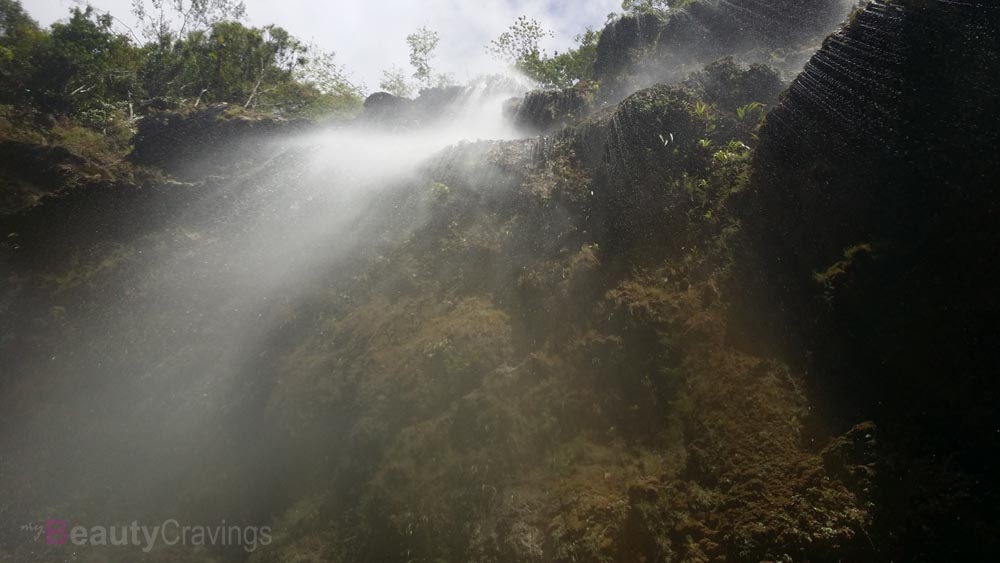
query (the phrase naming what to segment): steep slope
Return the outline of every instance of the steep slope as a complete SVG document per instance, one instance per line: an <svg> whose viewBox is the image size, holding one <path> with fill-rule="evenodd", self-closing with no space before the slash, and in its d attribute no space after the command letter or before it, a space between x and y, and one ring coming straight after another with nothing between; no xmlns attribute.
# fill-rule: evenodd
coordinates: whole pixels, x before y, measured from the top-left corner
<svg viewBox="0 0 1000 563"><path fill-rule="evenodd" d="M53 202L18 220L24 245L14 259L18 322L4 352L15 360L5 395L11 457L3 469L13 487L4 519L32 519L25 506L54 506L69 493L84 500L61 508L74 521L113 515L249 522L273 518L276 543L253 554L253 561L320 560L610 561L643 558L653 561L793 557L829 562L866 548L863 484L832 480L817 447L806 445L802 434L809 409L800 377L776 360L736 349L727 343L726 299L718 293L730 277L735 220L726 203L746 185L755 117L739 116L732 104L770 100L777 88L760 71L722 62L680 87L656 86L552 138L459 144L434 156L415 177L378 193L350 228L356 241L348 255L292 252L277 262L267 249L286 253L301 232L263 218L312 193L310 176L301 176L293 191L277 191L290 170L308 170L312 148L298 146L277 154L262 169L129 195L109 193ZM43 494L31 486L46 458L87 468ZM40 429L54 395L79 429L51 434ZM94 552L103 557L189 558L187 551L159 550L147 555L110 549ZM247 275L257 264L289 266L296 276L267 271ZM79 243L59 256L49 254L69 238ZM90 234L94 220L120 227ZM299 256L313 256L306 271L295 267ZM102 467L105 459L129 459L114 469ZM100 413L85 409L104 395ZM114 482L117 495L100 496Z"/></svg>
<svg viewBox="0 0 1000 563"><path fill-rule="evenodd" d="M802 433L808 407L800 378L781 363L735 349L726 342L726 301L717 291L727 281L734 223L725 201L744 184L749 163L749 128L740 133L736 113L713 106L698 110L697 91L661 86L633 94L612 114L541 144L533 140L460 146L441 155L426 173L433 204L430 221L400 242L388 244L342 299L349 301L320 314L325 320L282 364L268 410L312 474L295 506L278 521L279 544L254 556L260 562L298 559L407 561L414 559L478 561L772 560L787 555L808 561L835 561L870 549L864 530L870 521L862 496L865 483L832 480L817 448L805 445ZM573 149L596 139L605 157L597 162L580 162ZM712 95L730 94L751 70L740 69ZM654 132L673 127L677 144L666 147Z"/></svg>
<svg viewBox="0 0 1000 563"><path fill-rule="evenodd" d="M669 84L681 80L700 66L725 56L736 56L740 61L773 64L790 73L796 73L826 35L842 22L852 6L851 2L840 0L786 0L772 1L750 0L695 0L663 17L653 14L623 17L611 23L603 32L598 46L594 72L601 85L601 98L615 103L636 89L659 82Z"/></svg>
<svg viewBox="0 0 1000 563"><path fill-rule="evenodd" d="M270 524L276 537L252 553L236 548L79 549L81 561L571 562L981 560L995 549L997 452L995 268L991 151L998 133L993 91L998 61L997 10L984 6L911 0L876 0L828 40L785 94L776 70L725 59L703 66L701 57L763 48L779 54L809 42L836 19L842 2L698 2L666 22L620 19L603 48L626 42L604 79L617 104L553 93L530 96L508 117L551 136L459 143L424 154L428 141L455 120L470 89L433 89L414 101L377 93L355 125L301 134L300 126L220 107L150 121L133 157L184 177L137 186L95 182L4 220L3 267L0 418L0 521L31 522L56 516L76 522L179 520L186 523ZM64 560L67 552L1 528L0 562ZM668 83L630 91L633 62L661 68Z"/></svg>
<svg viewBox="0 0 1000 563"><path fill-rule="evenodd" d="M875 1L854 17L850 26L828 39L767 119L755 160L753 189L747 221L759 242L746 279L756 283L773 310L783 310L784 346L803 360L825 405L844 424L871 418L880 425L879 533L896 538L885 557L906 560L977 560L995 548L998 498L992 484L999 473L1000 423L997 412L997 290L999 272L993 255L998 243L995 150L1000 132L1000 118L993 83L1000 67L1000 9L986 3Z"/></svg>

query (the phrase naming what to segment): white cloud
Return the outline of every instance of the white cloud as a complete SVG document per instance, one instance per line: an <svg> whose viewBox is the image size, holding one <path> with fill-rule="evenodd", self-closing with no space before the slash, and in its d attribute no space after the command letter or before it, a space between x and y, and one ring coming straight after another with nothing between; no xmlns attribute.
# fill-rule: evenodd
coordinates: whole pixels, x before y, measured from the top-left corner
<svg viewBox="0 0 1000 563"><path fill-rule="evenodd" d="M589 26L600 27L608 13L620 8L620 0L397 0L334 2L319 0L246 0L250 24L259 25L273 23L282 26L301 39L314 42L325 49L335 51L339 62L346 65L356 79L365 82L370 90L376 90L381 72L393 65L409 68L405 36L422 25L438 31L441 38L435 70L453 73L458 80L499 68L484 51L484 46L508 27L521 14L537 19L556 36L545 45L549 50L563 49L573 44L573 37ZM23 0L24 6L31 15L46 25L65 16L76 0ZM130 0L90 0L95 7L111 12L123 21L131 23Z"/></svg>

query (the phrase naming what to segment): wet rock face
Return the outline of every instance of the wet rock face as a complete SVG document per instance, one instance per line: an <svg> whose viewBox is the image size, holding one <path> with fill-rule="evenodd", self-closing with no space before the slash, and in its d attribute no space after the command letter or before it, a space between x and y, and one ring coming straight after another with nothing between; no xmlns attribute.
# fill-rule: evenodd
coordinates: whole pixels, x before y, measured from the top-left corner
<svg viewBox="0 0 1000 563"><path fill-rule="evenodd" d="M598 46L595 74L602 84L601 95L605 100L617 101L637 87L647 86L657 82L672 83L680 80L699 65L727 55L740 54L741 58L770 63L773 55L780 52L787 56L788 70L795 70L798 59L787 52L815 45L841 21L847 13L848 3L838 0L825 0L764 2L760 0L704 1L695 2L662 18L655 15L627 16L612 22L604 31Z"/></svg>
<svg viewBox="0 0 1000 563"><path fill-rule="evenodd" d="M388 123L397 123L404 119L411 109L412 101L386 92L379 92L369 95L364 102L362 118L379 124Z"/></svg>
<svg viewBox="0 0 1000 563"><path fill-rule="evenodd" d="M991 85L1000 70L1000 10L990 4L879 0L854 17L850 26L828 39L765 122L756 161L752 210L745 222L768 253L759 255L756 276L770 275L769 291L777 307L791 312L787 331L801 336L799 351L808 350L825 394L838 399L846 421L873 417L885 431L884 447L897 449L899 469L924 458L932 468L913 487L930 490L936 481L938 508L908 506L910 494L887 482L882 484L898 511L882 518L897 536L939 559L980 559L964 551L996 540L976 536L972 522L997 521L995 492L964 487L999 469L995 460L985 464L982 453L1000 448L995 409L1000 390L996 381L1000 314L995 294L1000 278L994 257L998 243L995 148L1000 140L1000 117ZM918 532L921 526L967 538L934 546ZM952 530L954 517L940 509L963 495L979 500L959 505L964 529Z"/></svg>
<svg viewBox="0 0 1000 563"><path fill-rule="evenodd" d="M385 92L378 92L371 95L364 101L364 110L360 118L362 122L380 127L391 128L411 128L427 126L454 118L464 98L474 95L488 95L494 91L504 91L506 85L501 83L483 84L480 92L474 88L462 86L451 86L423 89L415 99L401 97Z"/></svg>
<svg viewBox="0 0 1000 563"><path fill-rule="evenodd" d="M129 158L134 163L157 167L183 180L197 180L208 175L222 174L237 169L241 165L266 155L271 142L280 134L301 131L310 126L306 120L287 120L255 114L229 104L218 104L192 112L167 112L147 117L141 122L134 140L135 147Z"/></svg>
<svg viewBox="0 0 1000 563"><path fill-rule="evenodd" d="M821 453L824 466L830 476L840 480L859 493L862 497L867 498L871 496L878 459L877 428L872 422L868 421L856 425L844 435L834 439Z"/></svg>
<svg viewBox="0 0 1000 563"><path fill-rule="evenodd" d="M779 74L772 68L761 65L740 65L731 58L723 58L708 65L677 86L657 85L637 91L615 106L606 107L576 121L554 137L569 144L582 165L597 178L595 216L603 233L602 243L623 253L654 245L668 254L682 248L695 237L690 221L697 202L706 192L711 169L750 149L754 130L765 108L773 105L784 86Z"/></svg>
<svg viewBox="0 0 1000 563"><path fill-rule="evenodd" d="M511 101L505 112L515 125L527 131L542 133L563 127L581 116L586 110L588 98L586 92L573 88L559 90L539 90L528 92L523 99Z"/></svg>
<svg viewBox="0 0 1000 563"><path fill-rule="evenodd" d="M646 48L657 41L663 22L659 17L650 14L639 16L629 16L623 17L609 24L603 31L597 47L597 57L594 64L595 76L603 82L606 78L610 78L619 73L633 61L638 51Z"/></svg>
<svg viewBox="0 0 1000 563"><path fill-rule="evenodd" d="M635 93L620 104L609 126L607 143L609 175L626 189L640 191L649 184L672 174L679 173L677 158L685 156L673 148L682 140L701 138L704 129L692 115L690 110L695 100L686 90L658 85Z"/></svg>
<svg viewBox="0 0 1000 563"><path fill-rule="evenodd" d="M361 120L381 127L400 128L416 127L447 117L447 111L465 91L464 87L454 86L450 87L426 89L415 99L401 97L385 92L378 92L369 96L364 103L364 109Z"/></svg>
<svg viewBox="0 0 1000 563"><path fill-rule="evenodd" d="M709 63L700 71L694 73L684 82L684 86L697 94L700 100L731 112L741 106L755 102L770 105L777 101L786 86L779 73L772 67L759 64L752 64L743 68L731 56Z"/></svg>
<svg viewBox="0 0 1000 563"><path fill-rule="evenodd" d="M79 175L88 165L85 159L73 154L63 147L52 147L16 141L2 141L0 145L0 158L5 164L0 174L0 216L21 211L31 207L43 196L60 192L73 184Z"/></svg>
<svg viewBox="0 0 1000 563"><path fill-rule="evenodd" d="M608 184L604 192L610 241L624 248L632 248L648 240L653 233L659 233L661 239L654 244L673 244L667 233L675 233L679 241L685 225L683 218L689 196L685 191L669 189L670 182L681 177L686 171L699 168L698 155L687 148L706 136L708 122L691 113L696 99L686 90L658 85L634 94L621 103L608 124L606 142L606 161Z"/></svg>
<svg viewBox="0 0 1000 563"><path fill-rule="evenodd" d="M738 31L745 37L770 48L778 48L799 41L809 40L828 31L842 20L850 2L841 0L739 0L731 2L699 2L689 5L689 11L692 17L711 22L714 29Z"/></svg>
<svg viewBox="0 0 1000 563"><path fill-rule="evenodd" d="M446 112L469 90L464 86L456 86L437 87L426 89L421 91L419 96L414 100L413 109L419 115L424 115L438 117L451 117Z"/></svg>

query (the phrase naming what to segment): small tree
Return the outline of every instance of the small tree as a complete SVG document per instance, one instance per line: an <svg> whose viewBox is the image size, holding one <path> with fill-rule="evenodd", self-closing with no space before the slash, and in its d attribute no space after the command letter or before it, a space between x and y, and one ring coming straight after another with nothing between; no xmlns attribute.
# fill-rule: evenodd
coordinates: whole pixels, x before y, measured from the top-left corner
<svg viewBox="0 0 1000 563"><path fill-rule="evenodd" d="M410 50L410 63L414 70L413 77L419 85L425 88L430 88L434 82L430 61L434 56L434 52L439 42L438 33L425 27L421 27L413 33L407 36L406 41Z"/></svg>
<svg viewBox="0 0 1000 563"><path fill-rule="evenodd" d="M28 82L34 70L31 58L47 37L34 20L28 16L17 0L0 0L0 102L21 102L31 94Z"/></svg>
<svg viewBox="0 0 1000 563"><path fill-rule="evenodd" d="M165 37L177 39L186 37L189 33L210 30L215 24L225 21L240 21L245 18L246 10L243 0L132 0L132 12L139 21L141 32L148 41L158 41Z"/></svg>
<svg viewBox="0 0 1000 563"><path fill-rule="evenodd" d="M307 48L309 53L308 60L297 68L294 75L297 84L315 89L317 96L304 96L305 102L299 113L306 115L350 115L360 110L365 92L363 88L350 80L344 67L336 62L335 53L323 50L313 44Z"/></svg>
<svg viewBox="0 0 1000 563"><path fill-rule="evenodd" d="M637 15L653 13L654 14L662 14L667 12L672 9L678 9L692 2L694 0L623 0L621 6L623 11L627 14Z"/></svg>
<svg viewBox="0 0 1000 563"><path fill-rule="evenodd" d="M403 70L395 66L390 69L383 71L379 87L384 91L399 97L410 97L413 92L413 87L408 83Z"/></svg>
<svg viewBox="0 0 1000 563"><path fill-rule="evenodd" d="M492 41L487 47L487 51L496 58L507 62L516 66L520 66L529 61L540 60L543 55L540 45L542 38L554 36L553 32L543 28L539 22L522 15L512 24L508 30Z"/></svg>
<svg viewBox="0 0 1000 563"><path fill-rule="evenodd" d="M580 81L592 80L593 76L593 66L597 56L597 45L601 35L600 31L588 28L585 33L575 36L576 47L561 53L556 52L552 57L543 57L530 75L545 86L564 87L572 86Z"/></svg>
<svg viewBox="0 0 1000 563"><path fill-rule="evenodd" d="M251 28L234 21L216 22L209 31L193 31L166 50L161 42L146 47L150 50L150 62L144 70L144 80L151 95L158 97L181 98L193 101L196 106L202 101L225 102L237 104L250 108L259 108L283 112L286 86L296 81L296 75L308 62L308 48L280 27Z"/></svg>
<svg viewBox="0 0 1000 563"><path fill-rule="evenodd" d="M542 39L552 36L552 32L542 27L540 23L521 15L510 28L487 46L487 51L497 59L512 65L530 78L547 87L568 87L582 80L589 80L593 75L593 65L597 52L596 48L601 32L588 28L585 33L576 37L577 47L562 53L556 52L550 55L539 46Z"/></svg>
<svg viewBox="0 0 1000 563"><path fill-rule="evenodd" d="M43 42L32 56L35 67L29 85L38 107L62 113L73 113L104 102L126 100L142 90L137 76L143 63L141 52L132 45L128 37L113 32L113 18L107 14L98 14L89 6L85 11L73 7L69 20L53 24L47 40Z"/></svg>
<svg viewBox="0 0 1000 563"><path fill-rule="evenodd" d="M315 45L311 44L306 48L310 54L307 61L296 69L295 78L300 82L313 85L320 91L326 93L363 95L363 88L351 82L343 65L337 64L335 52L325 51Z"/></svg>
<svg viewBox="0 0 1000 563"><path fill-rule="evenodd" d="M455 85L456 83L455 79L453 75L449 73L440 73L434 76L434 82L433 86L439 88L443 88Z"/></svg>

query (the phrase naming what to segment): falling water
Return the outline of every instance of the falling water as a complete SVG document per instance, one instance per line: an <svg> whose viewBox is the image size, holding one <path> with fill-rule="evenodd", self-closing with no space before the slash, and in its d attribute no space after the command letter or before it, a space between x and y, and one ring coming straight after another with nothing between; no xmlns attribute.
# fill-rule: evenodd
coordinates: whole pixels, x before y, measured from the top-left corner
<svg viewBox="0 0 1000 563"><path fill-rule="evenodd" d="M161 167L176 179L96 182L54 197L14 220L19 231L1 242L0 354L0 561L263 563L781 560L964 560L995 543L997 418L995 290L997 284L993 148L996 144L997 8L974 2L876 0L837 29L856 1L701 0L664 14L614 18L605 26L591 77L563 90L534 91L519 79L481 79L466 87L434 88L412 101L376 93L356 120L324 125L290 122ZM130 550L48 545L60 523L110 529L112 543L146 525L273 527L275 545L252 553L228 540L141 552L145 542L132 540Z"/></svg>
<svg viewBox="0 0 1000 563"><path fill-rule="evenodd" d="M518 80L481 80L461 90L437 108L441 118L402 129L362 121L310 131L277 140L263 152L269 157L234 177L210 179L185 206L169 210L171 227L160 233L151 230L113 246L109 258L118 268L93 302L51 302L49 322L85 327L72 341L39 341L24 351L9 378L25 383L3 397L2 513L4 520L30 522L52 518L94 522L177 517L176 511L193 482L229 495L192 517L244 520L261 516L268 505L268 481L278 445L270 443L262 419L274 364L273 345L300 315L307 295L337 292L337 281L349 279L368 251L385 237L401 237L427 219L419 197L430 186L421 173L443 149L464 141L517 139L522 135L503 118L503 102L526 89ZM57 513L37 513L40 506Z"/></svg>

